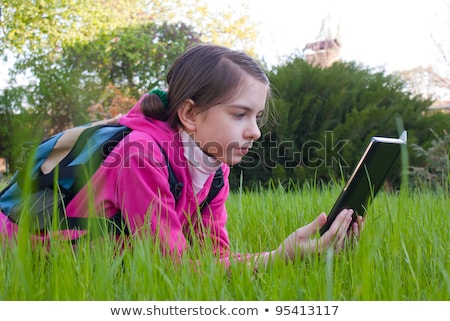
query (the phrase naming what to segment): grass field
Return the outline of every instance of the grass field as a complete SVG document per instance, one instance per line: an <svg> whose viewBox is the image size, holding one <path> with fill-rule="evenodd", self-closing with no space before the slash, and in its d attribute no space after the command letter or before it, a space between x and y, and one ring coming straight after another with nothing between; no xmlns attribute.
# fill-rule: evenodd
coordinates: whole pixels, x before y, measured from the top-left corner
<svg viewBox="0 0 450 321"><path fill-rule="evenodd" d="M216 263L213 256L194 247L182 264L174 264L160 255L151 239L133 240L133 250L126 248L118 254L113 243L107 240L80 243L75 251L70 244L54 241L48 250L38 246L32 250L27 233L21 233L17 244L2 244L0 250L0 300L228 300L450 300L450 199L447 191L422 190L397 194L379 193L368 214L359 245L338 255L311 256L295 263L273 262L273 266L257 273L245 265L234 264L228 269ZM228 226L232 250L241 253L252 253L275 249L289 233L309 222L319 213L331 207L340 190L339 186L322 189L311 187L288 192L275 188L262 192L232 193L227 204L229 216Z"/></svg>

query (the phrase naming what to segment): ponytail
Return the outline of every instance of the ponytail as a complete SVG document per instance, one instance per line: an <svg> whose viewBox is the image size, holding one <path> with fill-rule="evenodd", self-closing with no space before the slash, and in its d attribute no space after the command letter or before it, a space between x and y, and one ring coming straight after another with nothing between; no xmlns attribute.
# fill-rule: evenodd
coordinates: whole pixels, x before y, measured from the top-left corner
<svg viewBox="0 0 450 321"><path fill-rule="evenodd" d="M163 121L167 120L168 116L168 97L167 93L159 89L154 89L148 93L144 95L144 96L141 102L141 111L146 117L158 120L163 120Z"/></svg>

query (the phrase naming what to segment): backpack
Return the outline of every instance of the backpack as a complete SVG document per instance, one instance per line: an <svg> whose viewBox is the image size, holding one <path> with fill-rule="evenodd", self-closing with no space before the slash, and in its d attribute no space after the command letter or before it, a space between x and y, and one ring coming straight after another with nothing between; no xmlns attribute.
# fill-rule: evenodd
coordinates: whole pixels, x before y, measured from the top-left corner
<svg viewBox="0 0 450 321"><path fill-rule="evenodd" d="M113 124L111 120L107 120L72 128L54 135L38 144L25 144L18 162L18 169L8 184L0 193L0 211L15 223L19 223L26 213L32 230L41 232L50 229L78 229L85 230L88 226L88 220L97 219L105 222L105 218L72 218L65 215L65 207L88 181L99 167L103 161L120 141L131 132L130 128L117 124ZM222 171L220 167L215 174L212 186L206 199L199 207L200 211L210 203L224 185ZM168 168L170 189L176 200L180 197L183 184L178 181L171 167L166 154L161 147ZM129 233L119 211L114 217L106 219L108 226L116 233ZM34 155L32 159L27 158L30 152Z"/></svg>

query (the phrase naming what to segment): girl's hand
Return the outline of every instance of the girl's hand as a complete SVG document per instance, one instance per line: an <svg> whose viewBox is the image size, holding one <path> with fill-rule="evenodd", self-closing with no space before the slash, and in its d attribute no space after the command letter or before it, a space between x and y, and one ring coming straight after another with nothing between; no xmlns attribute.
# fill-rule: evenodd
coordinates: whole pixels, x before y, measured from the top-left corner
<svg viewBox="0 0 450 321"><path fill-rule="evenodd" d="M317 253L322 254L332 247L337 254L344 246L347 239L358 239L360 231L363 225L363 221L361 215L351 226L353 210L344 209L339 214L327 232L326 232L319 238L312 238L326 222L327 217L325 213L321 213L314 221L307 225L298 229L286 238L280 246L275 252L283 257L287 260L293 260L297 258L301 258L307 255Z"/></svg>

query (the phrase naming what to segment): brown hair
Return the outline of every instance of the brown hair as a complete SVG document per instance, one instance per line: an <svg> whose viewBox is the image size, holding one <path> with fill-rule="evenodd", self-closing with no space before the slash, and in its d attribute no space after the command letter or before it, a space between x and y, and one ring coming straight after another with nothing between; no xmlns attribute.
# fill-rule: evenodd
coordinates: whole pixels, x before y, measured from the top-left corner
<svg viewBox="0 0 450 321"><path fill-rule="evenodd" d="M177 113L178 108L188 99L192 99L200 113L216 105L225 103L233 99L240 90L244 73L269 86L267 101L269 103L270 95L270 84L267 76L260 66L246 53L215 45L199 44L190 47L175 60L167 75L168 93L168 105L165 109L160 98L154 94L146 94L141 103L141 109L145 116L150 118L167 121L174 128L180 124ZM264 115L267 117L267 107Z"/></svg>

